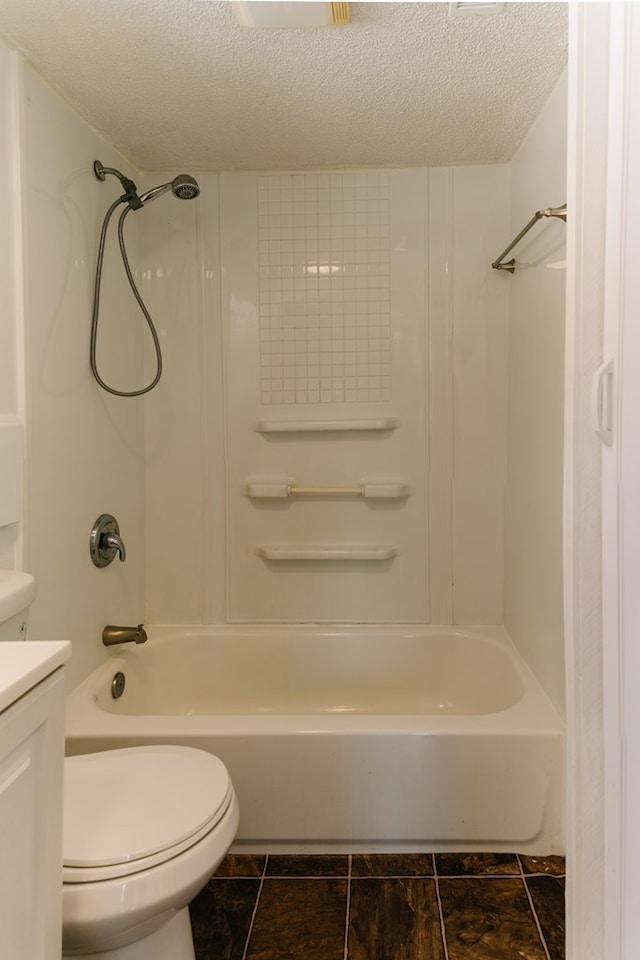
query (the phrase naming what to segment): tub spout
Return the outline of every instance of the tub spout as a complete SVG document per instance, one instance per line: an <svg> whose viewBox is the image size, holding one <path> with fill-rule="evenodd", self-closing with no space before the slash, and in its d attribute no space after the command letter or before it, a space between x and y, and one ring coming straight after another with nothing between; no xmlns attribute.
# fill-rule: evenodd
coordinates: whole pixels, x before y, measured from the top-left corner
<svg viewBox="0 0 640 960"><path fill-rule="evenodd" d="M102 638L104 646L108 646L131 642L138 644L146 642L147 638L146 631L141 623L137 627L127 626L108 625L104 628Z"/></svg>

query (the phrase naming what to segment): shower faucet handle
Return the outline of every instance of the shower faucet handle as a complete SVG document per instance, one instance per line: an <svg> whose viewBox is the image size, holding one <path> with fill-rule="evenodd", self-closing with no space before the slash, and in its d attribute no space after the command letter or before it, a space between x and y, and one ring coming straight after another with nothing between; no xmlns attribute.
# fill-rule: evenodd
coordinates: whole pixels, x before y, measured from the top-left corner
<svg viewBox="0 0 640 960"><path fill-rule="evenodd" d="M109 514L102 514L97 519L92 528L90 536L90 556L95 566L102 567L109 565L115 559L116 553L122 563L126 558L126 549L120 534L120 530L116 518Z"/></svg>
<svg viewBox="0 0 640 960"><path fill-rule="evenodd" d="M100 545L102 552L113 550L117 551L120 561L124 562L126 558L126 549L124 543L119 535L115 533L104 533L100 540Z"/></svg>

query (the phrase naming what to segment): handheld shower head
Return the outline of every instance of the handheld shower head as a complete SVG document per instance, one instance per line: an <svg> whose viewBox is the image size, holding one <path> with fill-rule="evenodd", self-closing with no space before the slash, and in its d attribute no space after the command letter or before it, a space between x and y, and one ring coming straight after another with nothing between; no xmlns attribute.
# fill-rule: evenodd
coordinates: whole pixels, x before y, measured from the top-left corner
<svg viewBox="0 0 640 960"><path fill-rule="evenodd" d="M170 190L174 196L180 199L192 199L197 197L200 192L199 186L194 178L187 174L182 174L175 177L173 181L155 187L140 196L140 201L143 205Z"/></svg>
<svg viewBox="0 0 640 960"><path fill-rule="evenodd" d="M191 176L187 174L180 174L173 179L171 186L174 196L180 199L195 199L200 193L200 189L196 180Z"/></svg>
<svg viewBox="0 0 640 960"><path fill-rule="evenodd" d="M154 388L160 379L162 371L161 345L152 319L137 288L128 260L123 230L126 216L133 210L139 209L146 203L170 190L178 199L194 199L200 194L199 185L193 177L187 174L178 175L170 182L156 186L139 197L135 183L127 178L117 169L103 166L99 161L95 161L93 167L95 176L103 182L108 174L115 176L121 183L126 193L111 204L104 219L99 242L95 284L90 343L90 366L96 382L106 391L113 395L123 397L136 397L146 394ZM150 383L137 390L125 391L112 387L103 380L98 370L97 361L97 344L100 292L105 244L110 218L121 203L126 205L120 216L118 226L118 237L123 264L130 287L148 325L156 355L156 372Z"/></svg>

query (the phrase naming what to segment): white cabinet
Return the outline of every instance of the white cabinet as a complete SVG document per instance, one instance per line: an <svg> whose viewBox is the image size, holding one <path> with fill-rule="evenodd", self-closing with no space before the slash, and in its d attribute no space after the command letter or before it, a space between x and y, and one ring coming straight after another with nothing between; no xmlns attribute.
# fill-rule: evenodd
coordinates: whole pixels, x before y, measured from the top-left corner
<svg viewBox="0 0 640 960"><path fill-rule="evenodd" d="M59 960L61 954L62 860L62 790L64 743L64 672L62 664L68 655L68 644L0 643L0 957L7 960Z"/></svg>

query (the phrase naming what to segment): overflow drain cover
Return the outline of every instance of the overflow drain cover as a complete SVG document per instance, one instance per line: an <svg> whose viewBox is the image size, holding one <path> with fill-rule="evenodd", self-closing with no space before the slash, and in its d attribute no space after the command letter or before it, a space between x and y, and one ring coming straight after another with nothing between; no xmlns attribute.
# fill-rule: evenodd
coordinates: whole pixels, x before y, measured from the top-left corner
<svg viewBox="0 0 640 960"><path fill-rule="evenodd" d="M124 673L119 670L113 677L111 685L111 694L114 699L117 699L121 697L125 689L126 679Z"/></svg>

